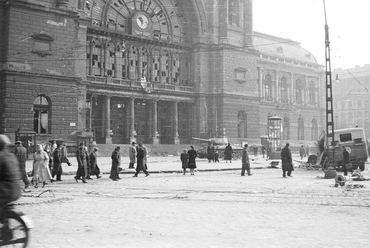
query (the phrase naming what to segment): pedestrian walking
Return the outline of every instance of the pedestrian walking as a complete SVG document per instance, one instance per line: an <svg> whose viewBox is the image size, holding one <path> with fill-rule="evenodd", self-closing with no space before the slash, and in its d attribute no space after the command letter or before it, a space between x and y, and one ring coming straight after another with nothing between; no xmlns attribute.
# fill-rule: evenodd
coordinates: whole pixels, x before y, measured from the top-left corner
<svg viewBox="0 0 370 248"><path fill-rule="evenodd" d="M219 162L219 155L218 151L215 151L214 156L214 160L215 164L217 162Z"/></svg>
<svg viewBox="0 0 370 248"><path fill-rule="evenodd" d="M343 153L342 167L344 174L344 176L347 176L348 175L348 171L352 172L353 171L353 167L350 161L349 153L346 148L345 146L342 147Z"/></svg>
<svg viewBox="0 0 370 248"><path fill-rule="evenodd" d="M33 177L34 187L36 188L38 187L38 183L39 181L43 183L42 189L43 188L44 188L47 183L45 182L51 180L51 175L48 164L49 162L49 158L48 154L44 151L42 146L43 145L39 144L36 147L36 151L34 154L33 159L34 157L33 166Z"/></svg>
<svg viewBox="0 0 370 248"><path fill-rule="evenodd" d="M97 179L101 178L100 173L100 168L98 167L97 160L97 153L99 149L96 147L94 147L94 148L90 155L89 156L89 161L90 165L91 175L95 175L97 178Z"/></svg>
<svg viewBox="0 0 370 248"><path fill-rule="evenodd" d="M120 146L117 146L114 150L111 155L112 163L110 175L110 177L108 177L114 181L120 180L121 178L119 177L120 159Z"/></svg>
<svg viewBox="0 0 370 248"><path fill-rule="evenodd" d="M242 151L242 165L241 176L245 176L245 171L247 171L247 175L250 176L252 175L250 171L250 164L249 157L247 149L248 149L248 144L244 144L244 147Z"/></svg>
<svg viewBox="0 0 370 248"><path fill-rule="evenodd" d="M210 164L212 160L214 163L214 155L215 149L212 143L210 143L207 148L207 157Z"/></svg>
<svg viewBox="0 0 370 248"><path fill-rule="evenodd" d="M286 174L287 172L287 176L292 177L291 174L294 169L292 161L292 157L291 152L289 146L290 146L289 143L286 143L286 146L282 149L281 153L282 167L283 173L283 177L286 178Z"/></svg>
<svg viewBox="0 0 370 248"><path fill-rule="evenodd" d="M24 182L25 188L28 188L30 184L30 183L27 177L26 168L27 153L27 149L22 145L22 141L16 141L15 144L15 155L17 158L19 163L19 167L22 181Z"/></svg>
<svg viewBox="0 0 370 248"><path fill-rule="evenodd" d="M88 156L86 151L84 147L84 143L82 141L79 145L79 148L76 155L77 157L78 167L75 178L76 182L77 182L82 179L83 184L84 183L87 183L86 179L87 171L87 158Z"/></svg>
<svg viewBox="0 0 370 248"><path fill-rule="evenodd" d="M230 161L231 164L233 150L229 142L228 144L225 148L224 155L224 159L226 162L227 164L227 161Z"/></svg>
<svg viewBox="0 0 370 248"><path fill-rule="evenodd" d="M180 155L180 159L182 162L183 175L185 175L186 171L186 170L188 167L188 159L189 157L186 149L184 149L182 154Z"/></svg>
<svg viewBox="0 0 370 248"><path fill-rule="evenodd" d="M262 151L263 158L265 158L266 148L264 145L261 147L261 153Z"/></svg>
<svg viewBox="0 0 370 248"><path fill-rule="evenodd" d="M129 148L129 157L130 161L129 165L129 169L134 169L134 167L136 156L136 143L134 142L132 142L130 147Z"/></svg>
<svg viewBox="0 0 370 248"><path fill-rule="evenodd" d="M258 154L258 148L255 144L253 147L254 156L257 156Z"/></svg>
<svg viewBox="0 0 370 248"><path fill-rule="evenodd" d="M56 175L56 181L62 181L61 176L63 172L62 168L62 164L61 146L61 142L63 141L58 141L57 143L57 147L54 149L53 154L53 162L52 177L53 179Z"/></svg>
<svg viewBox="0 0 370 248"><path fill-rule="evenodd" d="M308 144L307 144L305 148L305 153L307 157L310 155L310 148Z"/></svg>
<svg viewBox="0 0 370 248"><path fill-rule="evenodd" d="M51 146L50 142L47 142L45 146L44 147L44 151L48 154L49 158L49 159L48 163L49 171L52 171L52 166L53 162L52 157L53 157L51 151Z"/></svg>
<svg viewBox="0 0 370 248"><path fill-rule="evenodd" d="M300 148L299 152L300 154L301 159L302 161L305 156L305 149L303 144Z"/></svg>
<svg viewBox="0 0 370 248"><path fill-rule="evenodd" d="M140 141L137 148L137 162L136 171L133 177L137 177L141 170L142 171L146 174L146 177L150 175L149 174L146 169L147 169L146 162L147 162L146 159L147 152L146 149Z"/></svg>
<svg viewBox="0 0 370 248"><path fill-rule="evenodd" d="M71 166L71 164L67 156L68 151L67 148L66 144L64 143L62 143L61 148L61 163L65 163L69 166Z"/></svg>
<svg viewBox="0 0 370 248"><path fill-rule="evenodd" d="M194 175L194 169L198 167L196 167L196 162L197 152L195 150L193 145L191 145L190 148L191 148L188 152L188 167L190 170L191 175Z"/></svg>

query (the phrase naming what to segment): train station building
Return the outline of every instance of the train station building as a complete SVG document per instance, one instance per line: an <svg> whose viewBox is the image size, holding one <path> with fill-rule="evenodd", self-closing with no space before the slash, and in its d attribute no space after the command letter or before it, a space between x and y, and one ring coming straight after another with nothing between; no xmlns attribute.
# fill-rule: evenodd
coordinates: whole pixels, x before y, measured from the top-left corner
<svg viewBox="0 0 370 248"><path fill-rule="evenodd" d="M267 132L267 118L276 115L283 118L283 139L298 142L317 140L320 132L324 128L325 110L324 69L312 54L295 41L257 32L253 28L253 11L252 0L23 0L0 0L0 132L13 137L17 130L24 129L35 131L38 141L69 137L77 133L90 132L97 144L128 144L132 141L141 141L147 144L190 144L192 138L226 137L233 143L249 140L257 140Z"/></svg>

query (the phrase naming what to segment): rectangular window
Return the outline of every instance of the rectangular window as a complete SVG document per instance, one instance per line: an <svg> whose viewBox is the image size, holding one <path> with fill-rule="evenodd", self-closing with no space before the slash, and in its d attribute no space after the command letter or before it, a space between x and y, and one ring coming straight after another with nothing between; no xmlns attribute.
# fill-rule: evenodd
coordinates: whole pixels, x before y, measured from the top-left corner
<svg viewBox="0 0 370 248"><path fill-rule="evenodd" d="M352 138L351 133L346 133L348 134L341 134L339 135L340 139L340 142L345 142L352 141Z"/></svg>

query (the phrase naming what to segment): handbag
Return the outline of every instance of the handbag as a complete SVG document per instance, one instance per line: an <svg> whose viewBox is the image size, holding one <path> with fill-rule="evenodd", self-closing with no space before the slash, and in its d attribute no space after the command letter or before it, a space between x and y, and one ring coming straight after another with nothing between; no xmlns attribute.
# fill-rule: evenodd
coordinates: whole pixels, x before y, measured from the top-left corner
<svg viewBox="0 0 370 248"><path fill-rule="evenodd" d="M347 170L349 170L353 169L353 167L352 163L347 163L345 166Z"/></svg>

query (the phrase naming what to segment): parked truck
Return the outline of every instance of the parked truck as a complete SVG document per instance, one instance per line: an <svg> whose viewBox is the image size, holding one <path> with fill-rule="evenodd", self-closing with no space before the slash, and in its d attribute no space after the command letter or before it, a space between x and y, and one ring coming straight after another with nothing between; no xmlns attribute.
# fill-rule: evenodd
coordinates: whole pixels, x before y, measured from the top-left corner
<svg viewBox="0 0 370 248"><path fill-rule="evenodd" d="M214 138L206 139L194 137L191 138L195 140L201 141L201 148L197 149L198 157L201 158L206 158L207 156L207 148L209 144L213 144L214 148L215 146L215 152L216 150L219 154L219 158L223 158L225 149L228 144L229 143L227 138ZM243 148L239 145L231 145L233 150L233 158L235 159L241 157L242 152Z"/></svg>

